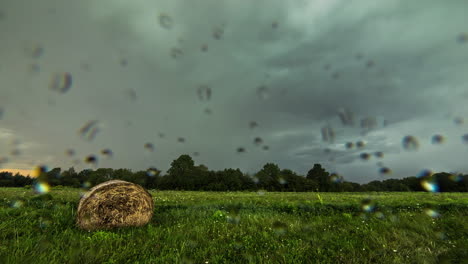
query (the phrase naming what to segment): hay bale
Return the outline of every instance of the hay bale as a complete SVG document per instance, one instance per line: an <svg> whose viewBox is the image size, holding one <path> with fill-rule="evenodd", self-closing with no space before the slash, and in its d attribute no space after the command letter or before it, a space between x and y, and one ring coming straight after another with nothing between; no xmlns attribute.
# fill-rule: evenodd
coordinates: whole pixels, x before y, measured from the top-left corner
<svg viewBox="0 0 468 264"><path fill-rule="evenodd" d="M151 194L146 191L143 187L129 182L118 180L112 180L97 185L84 195L80 200L77 212L76 224L80 228L87 230L108 229L117 227L140 226L147 224L151 220L153 213L154 205Z"/></svg>

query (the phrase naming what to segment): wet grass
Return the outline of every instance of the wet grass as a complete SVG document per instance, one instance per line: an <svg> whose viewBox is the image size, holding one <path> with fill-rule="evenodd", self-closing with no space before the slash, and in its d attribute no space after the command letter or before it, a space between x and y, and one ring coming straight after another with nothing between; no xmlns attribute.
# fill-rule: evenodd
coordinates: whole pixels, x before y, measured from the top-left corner
<svg viewBox="0 0 468 264"><path fill-rule="evenodd" d="M23 188L0 188L0 263L468 263L468 194L454 193L321 193L205 192L151 191L155 204L154 216L149 225L139 228L126 228L109 231L88 232L77 229L73 223L81 190L69 188L53 189L48 196L39 196Z"/></svg>

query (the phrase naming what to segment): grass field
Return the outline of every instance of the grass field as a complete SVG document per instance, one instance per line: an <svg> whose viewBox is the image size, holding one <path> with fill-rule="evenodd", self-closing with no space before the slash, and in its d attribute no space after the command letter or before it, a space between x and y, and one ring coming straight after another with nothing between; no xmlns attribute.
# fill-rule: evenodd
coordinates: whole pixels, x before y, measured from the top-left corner
<svg viewBox="0 0 468 264"><path fill-rule="evenodd" d="M284 193L256 192L205 192L151 191L155 204L155 211L151 223L145 227L91 232L79 230L73 225L81 190L69 188L53 189L50 196L39 196L24 188L0 188L0 263L468 263L468 194L456 193Z"/></svg>

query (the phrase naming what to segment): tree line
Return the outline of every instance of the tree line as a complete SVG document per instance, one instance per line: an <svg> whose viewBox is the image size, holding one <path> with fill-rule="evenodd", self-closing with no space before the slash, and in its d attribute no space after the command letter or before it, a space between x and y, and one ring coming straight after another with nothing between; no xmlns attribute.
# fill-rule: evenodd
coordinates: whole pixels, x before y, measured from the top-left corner
<svg viewBox="0 0 468 264"><path fill-rule="evenodd" d="M129 169L100 168L95 170L87 169L77 172L73 167L63 171L59 168L55 168L49 171L43 169L35 179L18 173L0 172L0 187L16 187L31 186L44 181L51 186L67 186L79 188L88 188L103 182L114 179L124 180L138 184L148 189L169 190L231 191L257 190L302 192L309 191L332 192L396 191L426 191L449 192L468 192L468 175L457 174L442 172L433 174L429 173L419 177L408 177L401 179L395 179L377 180L362 184L346 181L340 175L328 173L320 164L315 164L304 177L288 169L280 169L278 165L271 163L265 164L261 170L252 175L244 173L239 169L225 169L221 171L213 171L202 165L195 166L193 159L188 155L182 155L172 162L170 168L165 175L161 175L161 171L155 168L134 172Z"/></svg>

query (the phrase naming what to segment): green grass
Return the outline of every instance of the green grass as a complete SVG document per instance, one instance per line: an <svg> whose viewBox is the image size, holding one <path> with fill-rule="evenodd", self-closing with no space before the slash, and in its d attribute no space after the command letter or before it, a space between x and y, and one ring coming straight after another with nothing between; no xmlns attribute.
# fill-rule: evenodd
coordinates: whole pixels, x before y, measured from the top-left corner
<svg viewBox="0 0 468 264"><path fill-rule="evenodd" d="M468 263L468 194L454 193L305 193L207 192L151 191L155 204L154 216L149 225L143 227L91 232L83 231L75 227L74 220L80 193L79 189L64 188L52 190L49 197L41 197L23 188L0 188L0 263ZM370 197L374 212L366 212L361 209L361 201ZM426 213L425 209L436 211L441 216L433 218Z"/></svg>

